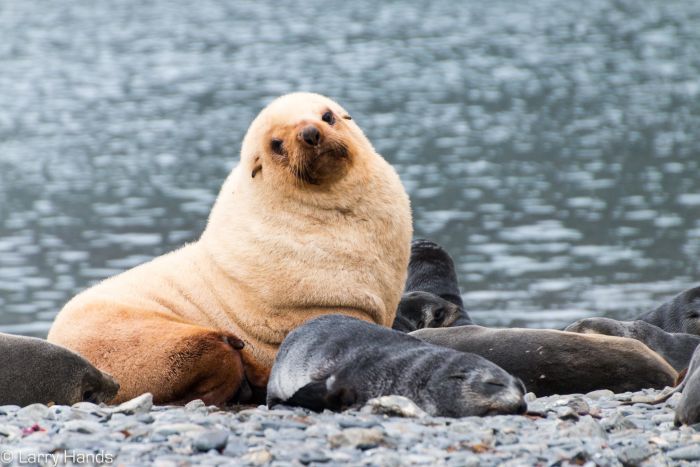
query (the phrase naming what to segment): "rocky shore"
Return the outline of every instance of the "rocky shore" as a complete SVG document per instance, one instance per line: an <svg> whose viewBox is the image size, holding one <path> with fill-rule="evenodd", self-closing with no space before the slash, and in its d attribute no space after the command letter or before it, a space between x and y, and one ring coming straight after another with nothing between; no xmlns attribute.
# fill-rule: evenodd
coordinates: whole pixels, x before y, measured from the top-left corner
<svg viewBox="0 0 700 467"><path fill-rule="evenodd" d="M499 416L452 419L428 417L407 399L391 396L372 401L362 409L338 414L327 412L318 414L297 408L238 407L225 412L196 400L184 407L154 406L148 393L115 408L81 402L71 407L35 404L27 407L0 406L0 465L21 465L95 464L177 466L188 465L446 465L450 466L589 465L611 466L652 465L691 465L700 461L700 426L674 428L673 417L678 394L659 406L647 404L658 395L657 391L617 394L603 390L583 395L552 396L544 398L529 397L530 413L526 416Z"/></svg>

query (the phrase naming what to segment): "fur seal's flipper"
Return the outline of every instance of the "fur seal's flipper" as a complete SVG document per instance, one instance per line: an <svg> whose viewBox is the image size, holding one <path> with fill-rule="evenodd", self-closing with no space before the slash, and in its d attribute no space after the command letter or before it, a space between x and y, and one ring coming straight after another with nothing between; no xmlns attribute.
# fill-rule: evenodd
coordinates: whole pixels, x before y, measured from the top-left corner
<svg viewBox="0 0 700 467"><path fill-rule="evenodd" d="M351 389L343 388L328 390L326 380L309 383L296 391L292 397L284 402L289 405L304 407L317 412L322 412L325 408L334 411L341 411L350 407L356 403L357 399L357 394Z"/></svg>

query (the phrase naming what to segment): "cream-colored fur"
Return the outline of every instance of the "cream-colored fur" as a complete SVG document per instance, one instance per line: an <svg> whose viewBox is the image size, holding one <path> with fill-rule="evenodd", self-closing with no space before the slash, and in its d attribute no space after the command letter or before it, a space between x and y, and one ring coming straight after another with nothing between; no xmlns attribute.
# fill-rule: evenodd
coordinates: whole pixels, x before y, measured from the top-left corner
<svg viewBox="0 0 700 467"><path fill-rule="evenodd" d="M412 233L409 200L394 169L375 151L358 126L345 117L348 113L332 100L316 94L297 93L281 97L266 107L252 123L242 144L240 162L225 181L200 240L105 281L73 298L61 311L49 334L49 340L73 348L120 380L123 396L162 383L164 368L171 363L169 326L193 325L192 334L216 330L239 336L246 344L242 352L247 374L253 384L264 384L278 347L288 332L316 315L334 313L350 315L387 326L392 324L405 281ZM324 143L319 149L305 148L299 131L310 124L320 129ZM294 175L294 168L311 164L315 179L310 184ZM283 139L287 154L283 157L271 150L271 138ZM154 360L137 361L131 355L137 352L153 353ZM140 321L151 322L155 319L162 324L142 333ZM336 119L332 126L320 119L329 109ZM346 151L327 156L325 146ZM179 342L188 335L174 336Z"/></svg>

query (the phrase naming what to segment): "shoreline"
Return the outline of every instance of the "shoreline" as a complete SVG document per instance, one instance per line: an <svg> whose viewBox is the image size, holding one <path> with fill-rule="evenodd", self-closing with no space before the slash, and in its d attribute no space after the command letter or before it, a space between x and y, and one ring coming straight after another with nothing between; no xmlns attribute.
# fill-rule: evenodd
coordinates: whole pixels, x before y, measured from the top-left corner
<svg viewBox="0 0 700 467"><path fill-rule="evenodd" d="M700 461L700 426L675 428L673 423L674 407L681 395L677 394L664 403L656 405L645 403L658 395L660 391L650 390L619 394L601 390L582 395L551 396L540 398L528 395L529 415L507 415L454 419L426 416L408 400L391 396L374 405L340 413L315 413L299 408L239 407L224 411L195 400L186 406L153 406L149 393L114 408L81 402L71 407L36 404L21 408L14 406L0 406L0 465L61 465L67 463L86 465L153 465L162 466L201 465L379 465L386 466L411 465L483 466L496 465L690 465ZM387 402L402 405L399 410L412 417L390 416L372 411L387 411ZM620 405L628 401L640 401L630 405Z"/></svg>

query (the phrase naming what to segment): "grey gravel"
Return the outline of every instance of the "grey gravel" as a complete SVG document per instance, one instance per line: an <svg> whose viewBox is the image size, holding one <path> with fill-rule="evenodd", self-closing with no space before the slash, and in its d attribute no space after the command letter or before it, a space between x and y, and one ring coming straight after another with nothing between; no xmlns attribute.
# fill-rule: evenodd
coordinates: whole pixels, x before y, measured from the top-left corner
<svg viewBox="0 0 700 467"><path fill-rule="evenodd" d="M46 465L76 463L77 456L93 464L180 466L185 465L263 465L286 466L315 465L371 465L518 466L527 465L560 466L578 464L593 466L622 466L691 465L700 460L700 432L693 427L673 427L674 400L654 406L643 402L625 406L622 402L654 397L659 391L619 394L597 391L590 394L530 398L529 407L538 409L524 416L467 417L456 420L422 415L412 402L398 396L379 398L361 408L340 413L316 413L293 407L235 407L225 411L196 401L184 407L154 406L148 394L114 407L82 403L70 407L33 405L24 408L4 407L0 413L0 454L15 460L40 454L52 456Z"/></svg>

